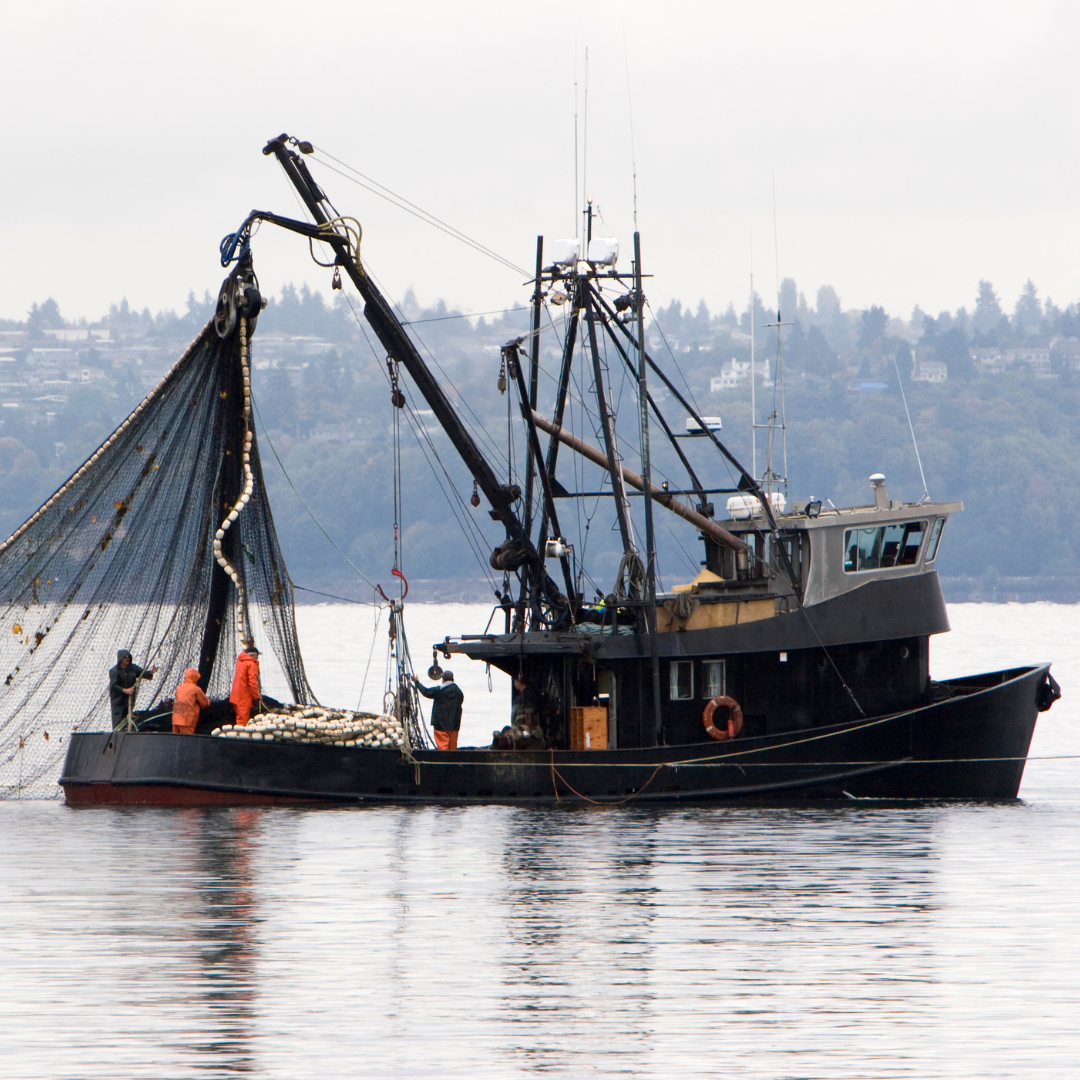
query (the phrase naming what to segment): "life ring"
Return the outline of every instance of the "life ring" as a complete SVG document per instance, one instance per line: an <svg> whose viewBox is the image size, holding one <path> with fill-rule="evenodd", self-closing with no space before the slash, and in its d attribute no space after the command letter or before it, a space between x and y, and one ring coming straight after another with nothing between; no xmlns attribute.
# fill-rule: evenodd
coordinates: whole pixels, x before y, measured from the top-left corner
<svg viewBox="0 0 1080 1080"><path fill-rule="evenodd" d="M729 696L724 695L715 697L709 701L703 712L702 719L706 732L715 740L721 741L735 738L741 730L743 725L743 715L741 707L736 700ZM726 728L717 728L713 722L714 713L720 706L726 706L729 710Z"/></svg>

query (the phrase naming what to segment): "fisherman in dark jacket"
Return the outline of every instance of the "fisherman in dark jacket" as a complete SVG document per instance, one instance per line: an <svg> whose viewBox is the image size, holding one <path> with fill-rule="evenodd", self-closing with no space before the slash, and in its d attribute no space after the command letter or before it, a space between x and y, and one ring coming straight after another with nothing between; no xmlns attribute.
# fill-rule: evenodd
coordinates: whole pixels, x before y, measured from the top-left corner
<svg viewBox="0 0 1080 1080"><path fill-rule="evenodd" d="M117 654L117 665L109 670L109 692L112 715L113 730L117 730L126 720L133 706L137 683L140 678L150 680L159 669L157 665L147 670L133 663L130 651L121 648Z"/></svg>
<svg viewBox="0 0 1080 1080"><path fill-rule="evenodd" d="M433 700L431 715L431 724L438 749L443 750L456 750L462 712L463 692L453 681L453 673L447 670L443 672L441 686L429 688L422 686L417 678L413 677L414 685L422 695Z"/></svg>

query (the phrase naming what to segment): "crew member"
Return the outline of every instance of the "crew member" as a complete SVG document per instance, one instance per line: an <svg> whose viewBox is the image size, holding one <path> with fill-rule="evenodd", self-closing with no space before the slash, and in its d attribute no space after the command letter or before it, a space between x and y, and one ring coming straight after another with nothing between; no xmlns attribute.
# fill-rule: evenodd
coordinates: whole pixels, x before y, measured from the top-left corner
<svg viewBox="0 0 1080 1080"><path fill-rule="evenodd" d="M112 716L113 729L117 730L127 719L133 708L137 682L140 678L150 680L159 669L157 665L147 670L133 663L130 651L126 649L119 649L117 655L117 663L109 672L109 692Z"/></svg>
<svg viewBox="0 0 1080 1080"><path fill-rule="evenodd" d="M238 656L229 700L233 704L235 711L234 723L239 726L246 726L254 706L260 699L258 649L253 642L246 642Z"/></svg>
<svg viewBox="0 0 1080 1080"><path fill-rule="evenodd" d="M462 712L463 692L454 682L453 672L444 669L441 686L429 688L422 686L417 678L413 676L414 685L422 695L433 700L431 715L431 723L438 750L456 750Z"/></svg>
<svg viewBox="0 0 1080 1080"><path fill-rule="evenodd" d="M189 668L185 670L184 681L175 690L172 720L172 732L179 734L195 734L201 711L209 706L209 700L199 686L200 674L197 669Z"/></svg>
<svg viewBox="0 0 1080 1080"><path fill-rule="evenodd" d="M524 676L520 674L513 679L514 699L511 714L511 723L530 728L538 726L539 722L539 704L536 693L528 684Z"/></svg>

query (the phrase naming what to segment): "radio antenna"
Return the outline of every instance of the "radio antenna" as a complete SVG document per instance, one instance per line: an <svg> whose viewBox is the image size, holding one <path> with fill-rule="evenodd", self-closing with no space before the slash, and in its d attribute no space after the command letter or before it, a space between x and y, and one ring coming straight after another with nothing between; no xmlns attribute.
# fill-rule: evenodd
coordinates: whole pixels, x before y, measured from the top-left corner
<svg viewBox="0 0 1080 1080"><path fill-rule="evenodd" d="M752 227L750 237L750 286L749 309L750 339L751 391L751 422L752 444L752 477L755 482L759 481L757 466L756 443L756 374L755 351L754 316L755 312L754 297L753 248Z"/></svg>
<svg viewBox="0 0 1080 1080"><path fill-rule="evenodd" d="M575 41L574 54L574 205L574 229L575 237L579 237L580 221L578 196L579 192L578 183L579 176L578 167L579 146L578 125L578 88L576 43Z"/></svg>
<svg viewBox="0 0 1080 1080"><path fill-rule="evenodd" d="M585 51L583 125L582 156L582 206L586 205L588 201L587 168L588 134L588 47L586 46ZM584 239L587 245L589 236Z"/></svg>
<svg viewBox="0 0 1080 1080"><path fill-rule="evenodd" d="M911 436L924 491L923 502L931 502L915 433L913 427L912 421L895 353L893 354L893 360L898 382L900 389Z"/></svg>
<svg viewBox="0 0 1080 1080"><path fill-rule="evenodd" d="M629 64L625 27L625 20L622 25L627 89L627 96L631 144L632 166L633 212L634 230L638 231L638 212L636 178L636 154L632 110L632 103Z"/></svg>
<svg viewBox="0 0 1080 1080"><path fill-rule="evenodd" d="M774 251L777 297L777 356L775 377L779 384L780 408L780 423L782 435L783 479L785 494L788 490L788 472L786 422L786 392L783 363L782 348L781 289L779 274L777 215L776 204L775 172L772 176L772 187L774 230Z"/></svg>

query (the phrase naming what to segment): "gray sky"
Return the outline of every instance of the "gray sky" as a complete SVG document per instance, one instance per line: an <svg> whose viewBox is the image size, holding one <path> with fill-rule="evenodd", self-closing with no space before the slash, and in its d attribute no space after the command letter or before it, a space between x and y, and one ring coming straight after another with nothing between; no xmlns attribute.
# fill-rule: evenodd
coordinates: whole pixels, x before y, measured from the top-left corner
<svg viewBox="0 0 1080 1080"><path fill-rule="evenodd" d="M532 265L536 235L573 235L575 77L579 134L585 130L585 48L589 48L587 186L629 263L633 232L630 106L636 152L640 228L651 303L745 304L752 251L757 289L770 302L776 290L772 186L775 179L780 276L793 276L812 304L819 285L834 284L846 308L883 303L891 314L972 307L978 278L989 277L1008 309L1028 276L1060 305L1079 298L1080 202L1075 73L1080 6L1066 3L849 3L587 2L577 22L565 6L473 2L225 3L41 2L4 4L0 91L8 151L0 202L0 316L22 318L31 303L53 295L67 317L95 317L124 295L138 309L182 308L189 288L216 290L221 278L216 245L254 207L295 214L296 204L278 166L259 152L267 138L284 131L313 142L525 267ZM444 237L333 173L318 173L333 201L364 224L363 255L388 290L483 311L526 299L520 276ZM329 292L329 272L311 264L304 241L265 227L255 242L256 265L265 292L277 293L288 280Z"/></svg>

